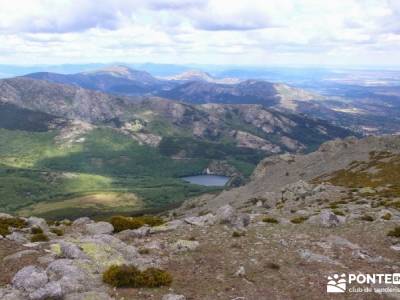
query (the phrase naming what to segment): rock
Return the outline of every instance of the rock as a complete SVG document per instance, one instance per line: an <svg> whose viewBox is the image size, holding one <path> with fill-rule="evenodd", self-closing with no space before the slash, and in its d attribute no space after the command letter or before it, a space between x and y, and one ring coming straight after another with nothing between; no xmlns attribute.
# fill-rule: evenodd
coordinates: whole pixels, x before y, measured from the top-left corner
<svg viewBox="0 0 400 300"><path fill-rule="evenodd" d="M12 286L17 289L21 290L24 292L30 293L35 291L45 286L48 281L48 277L43 269L35 266L27 266L17 272L12 280Z"/></svg>
<svg viewBox="0 0 400 300"><path fill-rule="evenodd" d="M235 219L235 220L232 225L235 227L240 229L241 228L247 227L250 223L251 219L249 214L245 213L240 213Z"/></svg>
<svg viewBox="0 0 400 300"><path fill-rule="evenodd" d="M301 258L305 259L307 261L311 262L315 262L331 264L336 265L343 266L342 264L326 256L314 253L307 249L302 249L298 250L299 255L300 253Z"/></svg>
<svg viewBox="0 0 400 300"><path fill-rule="evenodd" d="M6 236L7 239L23 244L28 242L28 240L23 233L15 231L10 234Z"/></svg>
<svg viewBox="0 0 400 300"><path fill-rule="evenodd" d="M178 241L172 244L171 246L171 250L175 252L191 251L194 250L200 245L198 241L182 240L178 240Z"/></svg>
<svg viewBox="0 0 400 300"><path fill-rule="evenodd" d="M167 294L162 297L162 300L186 300L186 297L182 295L174 294Z"/></svg>
<svg viewBox="0 0 400 300"><path fill-rule="evenodd" d="M216 220L215 216L212 214L210 213L203 216L195 217L188 217L184 219L185 222L192 225L201 226L211 225L215 224Z"/></svg>
<svg viewBox="0 0 400 300"><path fill-rule="evenodd" d="M59 282L49 282L43 287L29 294L29 298L32 300L40 300L57 299L61 299L63 295L61 286Z"/></svg>
<svg viewBox="0 0 400 300"><path fill-rule="evenodd" d="M302 180L300 180L296 182L291 184L286 185L281 191L282 193L282 199L289 201L296 201L312 195L313 191L313 186Z"/></svg>
<svg viewBox="0 0 400 300"><path fill-rule="evenodd" d="M339 246L347 247L348 248L352 250L359 249L360 247L356 244L352 243L346 239L339 236L331 235L326 238L326 240L330 243Z"/></svg>
<svg viewBox="0 0 400 300"><path fill-rule="evenodd" d="M13 216L9 214L4 213L0 213L0 219L9 219L13 218Z"/></svg>
<svg viewBox="0 0 400 300"><path fill-rule="evenodd" d="M238 270L235 272L234 276L239 277L244 277L246 275L245 268L242 266L240 266Z"/></svg>
<svg viewBox="0 0 400 300"><path fill-rule="evenodd" d="M181 226L182 226L183 222L184 221L178 220L173 220L162 225L153 227L150 228L150 234L153 234L163 232L171 231L176 229Z"/></svg>
<svg viewBox="0 0 400 300"><path fill-rule="evenodd" d="M80 226L88 224L95 222L94 221L87 217L81 217L83 218L79 218L75 220L72 224L72 226Z"/></svg>
<svg viewBox="0 0 400 300"><path fill-rule="evenodd" d="M328 210L324 210L318 215L310 217L307 221L308 223L321 225L321 226L330 228L331 227L335 227L340 225L340 224L345 222L345 218L336 215L330 211Z"/></svg>
<svg viewBox="0 0 400 300"><path fill-rule="evenodd" d="M59 245L60 245L60 256L65 258L76 259L86 259L88 258L86 254L84 253L80 247L72 243L62 241Z"/></svg>
<svg viewBox="0 0 400 300"><path fill-rule="evenodd" d="M230 205L228 204L217 209L216 213L215 214L216 221L222 224L231 224L235 221L236 217L236 212L234 208Z"/></svg>
<svg viewBox="0 0 400 300"><path fill-rule="evenodd" d="M64 298L64 300L112 300L115 298L111 298L107 293L104 292L90 291L89 292L79 293L75 293L67 295Z"/></svg>
<svg viewBox="0 0 400 300"><path fill-rule="evenodd" d="M26 299L20 291L15 289L9 288L0 289L0 299L3 300L24 300Z"/></svg>
<svg viewBox="0 0 400 300"><path fill-rule="evenodd" d="M29 226L32 227L36 227L41 228L44 232L48 232L49 230L48 224L47 224L46 220L45 220L41 218L33 217L29 217L27 220Z"/></svg>
<svg viewBox="0 0 400 300"><path fill-rule="evenodd" d="M93 223L85 224L86 231L90 234L94 235L101 234L111 234L114 230L114 229L113 225L107 222L96 222L98 223Z"/></svg>
<svg viewBox="0 0 400 300"><path fill-rule="evenodd" d="M3 258L3 262L4 261L18 260L25 256L31 256L29 255L39 254L39 251L31 249L27 249L29 250L23 250L13 254L7 256Z"/></svg>
<svg viewBox="0 0 400 300"><path fill-rule="evenodd" d="M122 231L117 234L116 233L116 237L123 240L131 238L142 238L148 236L150 233L150 227L148 226L143 226L143 227L136 229L132 230L130 229Z"/></svg>
<svg viewBox="0 0 400 300"><path fill-rule="evenodd" d="M400 243L394 245L393 244L390 248L395 251L400 251Z"/></svg>

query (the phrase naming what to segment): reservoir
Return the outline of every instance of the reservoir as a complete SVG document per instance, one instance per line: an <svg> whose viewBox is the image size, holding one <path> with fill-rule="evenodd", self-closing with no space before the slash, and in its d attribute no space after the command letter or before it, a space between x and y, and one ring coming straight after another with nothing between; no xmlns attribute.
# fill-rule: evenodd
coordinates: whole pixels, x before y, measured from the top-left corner
<svg viewBox="0 0 400 300"><path fill-rule="evenodd" d="M195 175L197 176L192 176L182 177L183 180L191 183L194 184L206 186L223 186L229 181L229 177L224 176L212 175Z"/></svg>

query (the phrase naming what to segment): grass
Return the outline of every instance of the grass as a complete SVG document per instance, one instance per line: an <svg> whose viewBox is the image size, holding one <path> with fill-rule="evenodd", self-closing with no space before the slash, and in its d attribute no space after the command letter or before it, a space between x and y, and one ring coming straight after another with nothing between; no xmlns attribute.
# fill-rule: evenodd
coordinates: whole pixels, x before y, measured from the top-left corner
<svg viewBox="0 0 400 300"><path fill-rule="evenodd" d="M382 219L388 221L389 219L390 221L392 217L391 213L387 213L383 215L382 215L381 219L382 217Z"/></svg>
<svg viewBox="0 0 400 300"><path fill-rule="evenodd" d="M361 218L361 220L370 222L374 221L374 218L372 216L368 215L363 215Z"/></svg>
<svg viewBox="0 0 400 300"><path fill-rule="evenodd" d="M0 218L0 235L5 236L11 233L10 230L10 228L15 228L19 229L24 228L27 226L27 222L23 219L19 218Z"/></svg>
<svg viewBox="0 0 400 300"><path fill-rule="evenodd" d="M31 242L44 242L49 240L49 239L43 232L41 233L37 233L32 235L31 238Z"/></svg>
<svg viewBox="0 0 400 300"><path fill-rule="evenodd" d="M139 288L143 287L152 288L164 286L169 286L172 282L172 276L167 272L163 270L155 268L151 268L141 271L134 266L125 265L119 266L113 265L106 270L103 274L103 282L104 282L114 287L124 287Z"/></svg>

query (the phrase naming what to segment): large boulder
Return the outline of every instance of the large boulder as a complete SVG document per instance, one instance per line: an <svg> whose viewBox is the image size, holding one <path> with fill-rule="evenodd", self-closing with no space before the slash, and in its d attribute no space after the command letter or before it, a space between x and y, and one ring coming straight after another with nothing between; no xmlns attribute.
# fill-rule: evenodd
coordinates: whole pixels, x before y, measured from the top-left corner
<svg viewBox="0 0 400 300"><path fill-rule="evenodd" d="M95 222L94 221L87 217L83 217L76 219L72 224L72 226L82 226L88 224Z"/></svg>
<svg viewBox="0 0 400 300"><path fill-rule="evenodd" d="M217 209L216 213L215 214L216 221L222 224L231 224L235 221L236 217L236 211L232 206L228 204L229 205L225 205Z"/></svg>
<svg viewBox="0 0 400 300"><path fill-rule="evenodd" d="M194 217L188 217L184 219L185 222L192 225L200 226L204 226L211 225L215 224L216 220L215 216L213 214L209 213L207 214L202 216Z"/></svg>
<svg viewBox="0 0 400 300"><path fill-rule="evenodd" d="M345 218L340 216L338 216L333 213L329 210L322 210L320 214L310 217L307 222L312 224L316 224L325 227L329 228L338 226L341 224L345 222Z"/></svg>
<svg viewBox="0 0 400 300"><path fill-rule="evenodd" d="M17 272L12 280L12 286L15 288L27 293L31 293L45 286L48 282L48 276L44 270L36 266L27 266Z"/></svg>
<svg viewBox="0 0 400 300"><path fill-rule="evenodd" d="M99 222L95 223L90 223L85 225L85 226L87 233L94 235L103 234L111 234L114 230L114 229L113 225L107 222Z"/></svg>
<svg viewBox="0 0 400 300"><path fill-rule="evenodd" d="M29 294L29 298L32 300L40 300L57 299L61 299L63 295L63 292L61 286L59 282L48 282L44 287L40 288L33 292Z"/></svg>
<svg viewBox="0 0 400 300"><path fill-rule="evenodd" d="M41 228L44 232L48 232L49 230L48 224L47 223L45 219L31 216L27 220L27 222L30 227L34 227Z"/></svg>
<svg viewBox="0 0 400 300"><path fill-rule="evenodd" d="M87 259L88 257L82 250L80 247L73 243L65 242L63 241L59 243L60 247L60 256L65 257L63 258L78 259Z"/></svg>

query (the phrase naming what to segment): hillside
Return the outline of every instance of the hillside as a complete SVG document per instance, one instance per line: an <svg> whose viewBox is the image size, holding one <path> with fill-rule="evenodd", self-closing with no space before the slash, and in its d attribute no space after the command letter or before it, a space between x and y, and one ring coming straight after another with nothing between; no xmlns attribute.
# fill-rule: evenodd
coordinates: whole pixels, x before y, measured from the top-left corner
<svg viewBox="0 0 400 300"><path fill-rule="evenodd" d="M131 217L116 216L96 221L86 218L53 222L34 217L18 218L4 214L0 215L0 231L4 238L0 239L0 297L7 299L46 299L50 297L69 300L85 297L97 299L186 299L245 298L250 300L267 299L319 299L326 297L330 274L353 272L357 274L391 274L399 268L400 234L399 186L400 136L385 136L331 141L322 145L317 151L306 155L283 155L267 158L259 164L249 184L214 195L195 197L178 208L155 216ZM368 299L397 299L397 285L389 283L361 284L347 283L345 299L361 299L359 293L351 291L357 288L369 287Z"/></svg>
<svg viewBox="0 0 400 300"><path fill-rule="evenodd" d="M106 215L114 212L127 213L160 210L179 205L185 198L216 189L187 184L179 177L204 173L207 169L217 174L231 177L230 185L239 185L246 182L257 163L267 155L285 152L306 152L314 149L323 142L333 138L349 136L351 132L324 122L255 105L223 105L219 104L191 105L154 97L131 97L111 95L70 85L51 83L47 81L19 77L0 81L0 113L5 117L0 120L0 187L6 196L1 199L3 211L27 214L31 211L52 218L63 216ZM81 202L87 203L78 209L75 204Z"/></svg>

